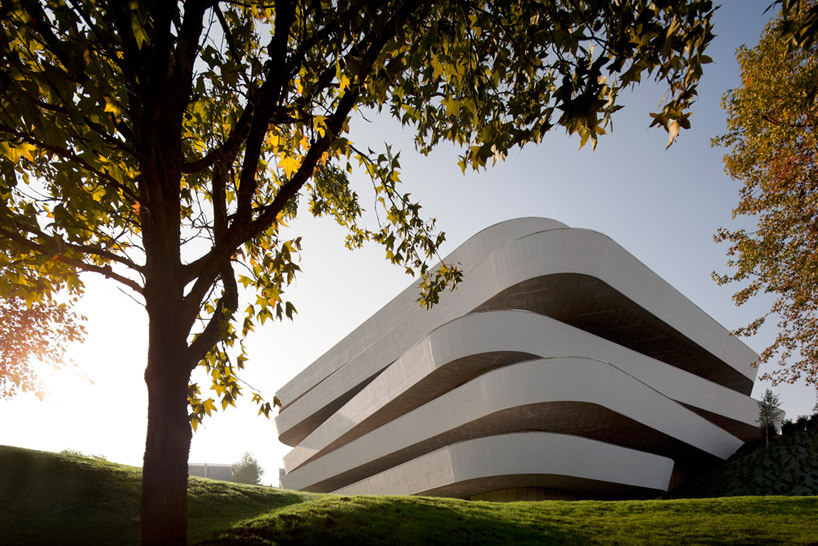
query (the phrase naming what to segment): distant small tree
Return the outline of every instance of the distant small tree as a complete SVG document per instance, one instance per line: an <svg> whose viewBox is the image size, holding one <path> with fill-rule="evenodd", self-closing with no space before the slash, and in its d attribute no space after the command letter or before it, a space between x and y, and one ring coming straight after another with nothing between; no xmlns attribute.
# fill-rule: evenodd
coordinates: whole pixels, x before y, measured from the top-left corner
<svg viewBox="0 0 818 546"><path fill-rule="evenodd" d="M101 461L108 461L107 457L102 454L87 454L75 449L67 448L60 451L60 455L66 455L72 457L77 457L96 460Z"/></svg>
<svg viewBox="0 0 818 546"><path fill-rule="evenodd" d="M778 418L781 403L778 395L774 394L768 387L759 403L759 415L758 422L763 431L765 442L765 447L769 449L769 438L771 429L775 434L775 424Z"/></svg>
<svg viewBox="0 0 818 546"><path fill-rule="evenodd" d="M807 430L818 430L818 403L817 401L814 407L813 407L811 415L809 417L807 424ZM818 391L816 394L818 395Z"/></svg>
<svg viewBox="0 0 818 546"><path fill-rule="evenodd" d="M245 452L239 462L232 465L232 482L256 485L260 484L261 477L264 472L257 460L249 452Z"/></svg>
<svg viewBox="0 0 818 546"><path fill-rule="evenodd" d="M807 430L807 425L809 420L809 416L805 415L799 415L795 422L796 424L796 431L801 432Z"/></svg>

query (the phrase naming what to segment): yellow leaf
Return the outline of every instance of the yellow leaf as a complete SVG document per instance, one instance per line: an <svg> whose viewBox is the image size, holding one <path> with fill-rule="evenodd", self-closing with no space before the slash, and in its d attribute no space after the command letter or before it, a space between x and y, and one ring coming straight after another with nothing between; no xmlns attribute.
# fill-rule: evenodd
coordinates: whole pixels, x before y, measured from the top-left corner
<svg viewBox="0 0 818 546"><path fill-rule="evenodd" d="M282 139L278 135L274 134L270 134L267 138L266 143L274 149L278 147Z"/></svg>
<svg viewBox="0 0 818 546"><path fill-rule="evenodd" d="M339 81L340 85L339 86L339 91L342 92L347 88L350 86L350 81L348 77L344 74L341 74Z"/></svg>
<svg viewBox="0 0 818 546"><path fill-rule="evenodd" d="M0 142L0 155L6 157L12 162L16 163L19 158L14 149L9 146L6 142Z"/></svg>
<svg viewBox="0 0 818 546"><path fill-rule="evenodd" d="M283 168L287 177L289 177L299 169L300 163L299 158L289 155L282 158L278 165L279 168Z"/></svg>
<svg viewBox="0 0 818 546"><path fill-rule="evenodd" d="M21 156L25 157L31 161L34 159L34 155L35 154L31 153L36 151L36 147L34 145L27 143L22 143L16 146L16 147L19 152Z"/></svg>
<svg viewBox="0 0 818 546"><path fill-rule="evenodd" d="M442 65L437 57L433 57L430 63L433 69L433 77L436 78L440 76L440 75L444 73L444 69Z"/></svg>
<svg viewBox="0 0 818 546"><path fill-rule="evenodd" d="M447 118L453 115L459 115L461 109L463 105L462 102L455 99L446 98L441 101L441 104L445 106Z"/></svg>
<svg viewBox="0 0 818 546"><path fill-rule="evenodd" d="M680 127L680 123L676 120L670 120L668 124L667 130L668 134L668 142L666 148L667 150L673 144L675 140L678 135Z"/></svg>
<svg viewBox="0 0 818 546"><path fill-rule="evenodd" d="M5 142L0 142L0 156L4 156L14 163L19 162L20 158L23 157L33 160L33 156L32 152L36 151L36 146L26 143L22 143L12 146Z"/></svg>
<svg viewBox="0 0 818 546"><path fill-rule="evenodd" d="M117 117L123 113L123 109L118 105L109 97L105 97L105 103L104 112L108 113L109 112L113 113Z"/></svg>

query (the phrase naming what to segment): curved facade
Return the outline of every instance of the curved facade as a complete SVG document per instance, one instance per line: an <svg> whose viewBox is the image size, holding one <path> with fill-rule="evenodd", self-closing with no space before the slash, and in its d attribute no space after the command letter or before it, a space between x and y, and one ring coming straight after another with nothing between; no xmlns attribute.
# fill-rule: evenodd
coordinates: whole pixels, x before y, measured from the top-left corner
<svg viewBox="0 0 818 546"><path fill-rule="evenodd" d="M439 305L427 311L416 304L417 286L410 286L276 393L284 406L276 419L280 441L295 447L284 459L283 487L308 491L348 493L418 494L505 500L551 498L627 498L653 496L729 457L746 440L757 437L757 403L749 397L755 377L756 354L608 237L592 231L570 228L554 220L527 218L500 223L478 233L444 259L460 265L465 277L456 291L442 295Z"/></svg>

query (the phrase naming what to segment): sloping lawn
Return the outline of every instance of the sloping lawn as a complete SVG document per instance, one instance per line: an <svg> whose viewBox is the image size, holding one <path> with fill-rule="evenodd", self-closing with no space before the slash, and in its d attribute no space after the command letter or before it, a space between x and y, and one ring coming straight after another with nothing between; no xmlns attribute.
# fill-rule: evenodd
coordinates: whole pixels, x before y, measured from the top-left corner
<svg viewBox="0 0 818 546"><path fill-rule="evenodd" d="M761 497L605 502L600 501L503 503L473 502L441 498L319 495L191 478L189 489L189 539L192 544L278 544L283 545L310 544L570 544L818 544L818 497ZM139 509L140 469L75 455L50 453L0 446L0 544L114 545L139 543Z"/></svg>
<svg viewBox="0 0 818 546"><path fill-rule="evenodd" d="M487 544L505 545L510 544L698 544L707 545L730 544L818 544L818 497L754 497L660 501L556 501L509 503L472 502L438 498L361 496L351 497L326 496L313 501L292 505L241 523L205 544L280 545L358 544L362 545Z"/></svg>

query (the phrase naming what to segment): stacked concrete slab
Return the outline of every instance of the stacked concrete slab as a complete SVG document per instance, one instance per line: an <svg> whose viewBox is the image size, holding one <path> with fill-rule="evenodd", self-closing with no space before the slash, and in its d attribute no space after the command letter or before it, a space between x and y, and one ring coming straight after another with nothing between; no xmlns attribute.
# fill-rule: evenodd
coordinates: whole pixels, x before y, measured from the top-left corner
<svg viewBox="0 0 818 546"><path fill-rule="evenodd" d="M280 441L295 447L286 457L282 487L317 492L435 495L494 500L557 498L629 498L654 496L726 459L745 441L758 437L756 402L749 396L755 377L755 353L607 236L546 219L526 218L499 223L475 235L443 260L460 265L465 277L456 291L444 294L439 304L428 311L417 304L418 286L410 286L276 393L284 406L276 419Z"/></svg>

